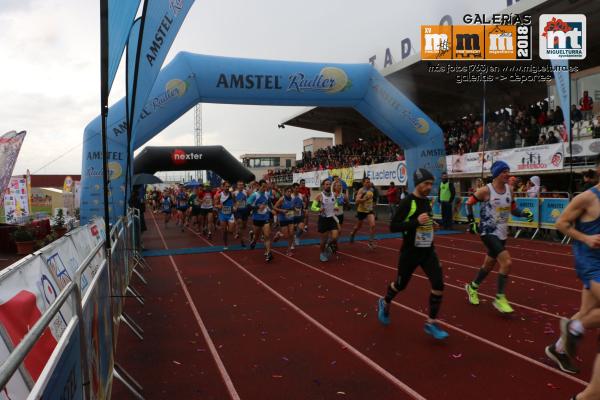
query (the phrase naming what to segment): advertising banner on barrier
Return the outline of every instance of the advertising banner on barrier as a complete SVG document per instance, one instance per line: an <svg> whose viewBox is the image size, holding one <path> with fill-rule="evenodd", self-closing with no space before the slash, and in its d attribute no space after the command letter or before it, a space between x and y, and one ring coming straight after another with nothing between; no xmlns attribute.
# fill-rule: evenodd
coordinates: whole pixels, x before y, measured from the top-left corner
<svg viewBox="0 0 600 400"><path fill-rule="evenodd" d="M511 214L509 220L508 225L510 226L532 228L537 228L540 220L539 199L537 198L525 198L517 197L513 200L515 200L517 207L523 210L528 210L532 212L534 216L533 222L529 222L524 218L520 217L516 217Z"/></svg>
<svg viewBox="0 0 600 400"><path fill-rule="evenodd" d="M294 183L298 182L302 179L304 179L307 187L312 188L319 188L322 181L329 177L329 170L324 170L320 171L313 171L301 173L293 173L293 181Z"/></svg>
<svg viewBox="0 0 600 400"><path fill-rule="evenodd" d="M586 140L580 140L572 142L572 149L574 157L591 157L597 156L600 152L600 139L588 139ZM565 154L570 157L569 147L567 144L565 147Z"/></svg>
<svg viewBox="0 0 600 400"><path fill-rule="evenodd" d="M68 237L64 237L54 242L50 245L42 249L41 251L48 266L49 271L56 281L61 289L74 279L77 269L83 260L80 253L76 248L72 240ZM83 295L87 290L93 276L92 270L87 267L84 271L81 277L80 287Z"/></svg>
<svg viewBox="0 0 600 400"><path fill-rule="evenodd" d="M350 187L355 180L359 181L365 176L370 178L373 185L378 186L387 186L393 181L396 185L405 186L408 182L408 175L405 161L399 161L395 162L367 165L363 165L352 168L314 171L293 174L293 182L298 182L304 178L307 187L314 188L318 188L323 180L336 175L341 177Z"/></svg>
<svg viewBox="0 0 600 400"><path fill-rule="evenodd" d="M111 298L109 284L108 270L106 266L99 270L95 277L90 289L83 299L83 309L87 347L90 378L90 400L103 400L107 398L112 379L112 373L114 361L113 355L112 332L113 324L110 309Z"/></svg>
<svg viewBox="0 0 600 400"><path fill-rule="evenodd" d="M331 170L331 176L339 176L347 185L351 187L353 183L354 179L354 172L353 168L341 168L339 169L335 169Z"/></svg>
<svg viewBox="0 0 600 400"><path fill-rule="evenodd" d="M55 300L60 290L59 286L52 275L50 275L43 260L40 256L34 256L19 265L12 270L8 270L0 276L0 335L5 345L11 350L17 345L41 316ZM25 366L24 371L30 376L26 377L35 383L67 326L67 322L72 316L72 302L67 301L25 359Z"/></svg>
<svg viewBox="0 0 600 400"><path fill-rule="evenodd" d="M484 172L488 172L493 162L500 159L508 163L512 172L546 171L551 170L562 169L564 165L564 158L565 156L563 143L552 144L485 152L485 157L481 152L475 153L469 153L461 155L450 155L446 156L446 162L449 175L481 173L482 169L482 159L485 158L485 162L483 168Z"/></svg>
<svg viewBox="0 0 600 400"><path fill-rule="evenodd" d="M58 399L81 400L85 399L83 382L81 352L81 347L80 321L75 317L68 327L55 350L52 356L55 362L49 362L39 380L34 387L31 394L33 398L50 399Z"/></svg>
<svg viewBox="0 0 600 400"><path fill-rule="evenodd" d="M363 166L358 170L355 168L354 176L358 179L362 179L363 175L370 178L372 184L376 186L388 186L392 181L397 185L406 186L408 182L408 178L406 164L404 161L398 161L396 162L392 162ZM362 174L359 172L364 171Z"/></svg>
<svg viewBox="0 0 600 400"><path fill-rule="evenodd" d="M556 221L560 216L569 203L569 199L565 198L541 198L540 216L541 228L548 229L556 229L555 225Z"/></svg>

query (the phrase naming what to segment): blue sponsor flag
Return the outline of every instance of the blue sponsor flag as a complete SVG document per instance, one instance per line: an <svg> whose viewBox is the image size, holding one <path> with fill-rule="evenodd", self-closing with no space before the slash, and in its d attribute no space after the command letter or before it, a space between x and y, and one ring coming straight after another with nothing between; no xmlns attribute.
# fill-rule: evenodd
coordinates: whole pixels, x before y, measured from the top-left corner
<svg viewBox="0 0 600 400"><path fill-rule="evenodd" d="M108 49L109 53L108 66L108 89L112 87L125 46L133 20L137 12L141 0L109 0L108 5Z"/></svg>
<svg viewBox="0 0 600 400"><path fill-rule="evenodd" d="M195 0L145 0L141 22L132 29L132 35L139 40L134 44L130 39L127 58L128 73L127 92L131 99L128 103L129 122L133 141L136 135L135 127L146 102L171 46L189 10L193 4Z"/></svg>
<svg viewBox="0 0 600 400"><path fill-rule="evenodd" d="M551 64L554 69L554 75L556 84L556 88L560 102L564 118L564 130L562 134L563 141L569 141L571 140L570 95L570 88L569 65L567 59L563 59L555 60L551 60Z"/></svg>

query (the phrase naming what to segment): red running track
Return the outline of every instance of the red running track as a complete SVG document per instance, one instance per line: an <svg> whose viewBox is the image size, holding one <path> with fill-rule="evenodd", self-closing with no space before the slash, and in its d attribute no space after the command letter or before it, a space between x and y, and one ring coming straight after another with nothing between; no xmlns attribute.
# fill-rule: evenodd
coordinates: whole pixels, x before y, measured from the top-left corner
<svg viewBox="0 0 600 400"><path fill-rule="evenodd" d="M462 234L436 237L436 247L444 269L446 286L440 317L451 336L444 342L437 342L423 332L430 283L419 270L406 290L397 297L391 311L392 324L383 328L376 319L376 300L395 276L400 239L379 240L375 251L370 251L365 242L341 243L339 258L328 263L319 263L317 246L299 247L291 258L276 250L274 261L264 264L263 250L254 250L146 258L153 269L145 273L149 286L135 285L145 297L145 306L129 301L125 309L145 329L145 341L137 340L126 327L121 326L116 359L143 385L146 399L329 399L333 398L422 399L566 399L583 388L589 378L596 347L592 333L586 336L580 349L582 373L572 377L557 370L544 356L544 347L557 338L559 317L571 315L579 305L579 284L572 269L570 247L526 240L508 240L513 260L513 273L506 292L516 311L509 317L500 315L491 305L497 278L492 273L481 287L482 304L476 308L468 303L462 286L473 278L484 257L484 248L476 236ZM165 228L148 213L148 230L144 236L146 249L171 249L215 245L222 241L210 242L189 230L182 232L175 226ZM115 399L132 398L120 383L115 381L113 392ZM352 221L348 221L342 232L347 236ZM384 223L378 223L378 231L385 234Z"/></svg>

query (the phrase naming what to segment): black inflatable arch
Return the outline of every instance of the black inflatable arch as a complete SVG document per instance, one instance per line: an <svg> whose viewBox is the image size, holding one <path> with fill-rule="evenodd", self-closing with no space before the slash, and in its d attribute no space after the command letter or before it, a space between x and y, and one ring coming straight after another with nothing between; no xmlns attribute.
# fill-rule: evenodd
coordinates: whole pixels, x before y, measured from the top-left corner
<svg viewBox="0 0 600 400"><path fill-rule="evenodd" d="M134 173L146 173L153 174L159 171L186 171L211 170L227 181L234 182L241 180L245 182L249 182L255 179L255 175L222 146L163 146L159 147L147 146L134 160Z"/></svg>

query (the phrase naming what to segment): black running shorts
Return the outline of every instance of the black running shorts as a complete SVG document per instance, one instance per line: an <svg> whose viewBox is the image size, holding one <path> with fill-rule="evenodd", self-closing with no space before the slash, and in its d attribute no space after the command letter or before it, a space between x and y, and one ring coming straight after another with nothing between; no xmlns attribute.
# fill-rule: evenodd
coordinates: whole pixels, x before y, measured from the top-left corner
<svg viewBox="0 0 600 400"><path fill-rule="evenodd" d="M338 228L337 222L335 221L334 217L327 217L319 216L318 223L318 232L320 233L324 233L329 232L335 230L339 229Z"/></svg>
<svg viewBox="0 0 600 400"><path fill-rule="evenodd" d="M482 241L488 250L488 256L494 259L496 259L500 253L505 250L506 240L502 240L497 237L498 236L486 234L481 236Z"/></svg>

